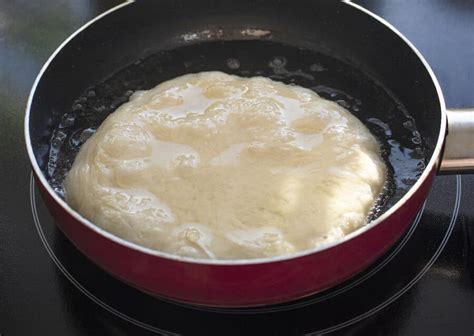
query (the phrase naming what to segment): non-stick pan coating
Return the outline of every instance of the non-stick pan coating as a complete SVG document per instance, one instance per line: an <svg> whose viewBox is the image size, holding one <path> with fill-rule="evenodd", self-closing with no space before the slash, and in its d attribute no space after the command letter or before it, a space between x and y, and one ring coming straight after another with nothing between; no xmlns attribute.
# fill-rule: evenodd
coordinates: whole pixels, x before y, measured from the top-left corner
<svg viewBox="0 0 474 336"><path fill-rule="evenodd" d="M358 35L360 25L373 25L372 20L360 20L360 15L353 15L353 8L335 2L321 1L318 6L302 1L295 5L289 2L242 2L236 3L203 1L198 5L173 1L161 1L160 6L146 1L130 5L126 13L105 18L94 25L94 29L84 32L57 56L55 61L45 74L37 90L30 121L32 142L40 168L56 190L61 193L61 182L74 157L78 147L106 116L127 99L131 92L140 89L148 89L164 81L183 74L209 70L219 70L244 76L261 75L311 88L326 98L334 100L347 108L363 121L381 142L384 157L390 169L389 183L377 215L395 203L417 179L430 157L439 134L440 114L436 91L424 67L399 38L382 27L374 25L371 36ZM252 6L255 10L243 9L243 5ZM287 15L291 7L293 14Z"/></svg>

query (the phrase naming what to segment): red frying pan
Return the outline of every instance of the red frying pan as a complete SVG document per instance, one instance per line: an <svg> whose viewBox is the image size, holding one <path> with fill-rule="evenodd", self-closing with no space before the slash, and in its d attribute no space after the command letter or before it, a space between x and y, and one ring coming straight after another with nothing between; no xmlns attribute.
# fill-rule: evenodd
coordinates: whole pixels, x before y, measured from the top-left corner
<svg viewBox="0 0 474 336"><path fill-rule="evenodd" d="M366 268L393 245L407 229L426 198L435 174L474 170L474 111L447 111L439 85L432 71L422 56L406 38L381 18L350 2L326 1L211 0L193 1L162 0L127 2L112 9L80 28L58 48L43 67L31 91L26 112L25 133L28 152L36 180L45 202L64 234L88 257L106 271L129 284L151 294L194 304L222 306L248 306L278 303L306 296L339 283ZM175 256L139 246L112 235L87 220L69 206L62 197L62 180L87 132L92 132L109 113L126 100L131 91L150 88L165 80L187 73L206 70L218 70L245 76L261 75L311 88L326 98L335 100L349 109L368 126L381 143L390 174L391 186L386 191L379 209L370 223L331 245L282 257L246 260L198 260Z"/></svg>

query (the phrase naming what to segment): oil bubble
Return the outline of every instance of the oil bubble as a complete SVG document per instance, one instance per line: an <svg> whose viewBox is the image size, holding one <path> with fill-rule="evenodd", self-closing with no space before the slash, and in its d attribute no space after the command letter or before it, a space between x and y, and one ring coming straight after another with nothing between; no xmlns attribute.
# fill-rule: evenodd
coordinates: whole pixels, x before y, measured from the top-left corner
<svg viewBox="0 0 474 336"><path fill-rule="evenodd" d="M77 103L73 105L73 111L78 111L83 109L83 108L82 104Z"/></svg>
<svg viewBox="0 0 474 336"><path fill-rule="evenodd" d="M351 106L350 105L346 100L340 99L335 101L337 102L336 103L341 106L347 109L350 109Z"/></svg>
<svg viewBox="0 0 474 336"><path fill-rule="evenodd" d="M273 68L274 69L284 68L286 66L287 62L286 58L278 56L276 57L274 57L269 63L269 67Z"/></svg>
<svg viewBox="0 0 474 336"><path fill-rule="evenodd" d="M74 125L75 118L73 115L65 114L61 119L61 121L58 127L61 128L65 128L70 127Z"/></svg>
<svg viewBox="0 0 474 336"><path fill-rule="evenodd" d="M233 70L236 70L240 68L240 61L238 59L232 58L228 58L230 59L227 59L226 63L229 68Z"/></svg>
<svg viewBox="0 0 474 336"><path fill-rule="evenodd" d="M325 67L320 64L316 63L310 66L310 71L317 72L321 72L325 70L326 70Z"/></svg>

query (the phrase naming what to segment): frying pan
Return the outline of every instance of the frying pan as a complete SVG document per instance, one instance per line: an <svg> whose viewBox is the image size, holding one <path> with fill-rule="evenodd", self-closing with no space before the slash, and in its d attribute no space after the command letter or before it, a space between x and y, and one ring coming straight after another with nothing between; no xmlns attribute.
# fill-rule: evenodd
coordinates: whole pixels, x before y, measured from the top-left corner
<svg viewBox="0 0 474 336"><path fill-rule="evenodd" d="M36 181L45 203L62 231L88 258L117 278L150 294L192 304L235 307L274 304L302 297L338 284L366 268L392 246L407 229L426 198L435 174L472 171L474 164L473 134L474 126L473 111L446 111L442 93L434 74L422 56L408 40L387 22L353 3L333 1L212 0L190 1L163 0L126 2L97 17L69 37L53 54L43 67L32 88L26 111L25 130L27 148ZM74 112L84 130L89 122L96 125L126 99L133 90L150 88L165 80L187 73L205 70L221 70L246 76L267 75L276 79L309 87L330 98L339 97L338 103L347 105L380 139L389 168L392 184L371 222L337 242L314 249L280 257L246 260L198 260L166 254L130 243L99 228L68 206L61 194L61 176L55 176L53 154L74 140L74 135L61 133L59 129L68 127L65 117Z"/></svg>

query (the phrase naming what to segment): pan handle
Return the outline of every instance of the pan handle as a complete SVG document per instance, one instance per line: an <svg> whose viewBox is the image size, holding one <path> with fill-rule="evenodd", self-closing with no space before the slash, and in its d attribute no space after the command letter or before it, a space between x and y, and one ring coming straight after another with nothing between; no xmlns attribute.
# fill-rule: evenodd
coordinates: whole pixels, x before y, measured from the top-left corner
<svg viewBox="0 0 474 336"><path fill-rule="evenodd" d="M444 152L440 166L440 173L443 174L468 173L474 173L474 108L467 108L465 109L447 109L448 129L446 139Z"/></svg>

